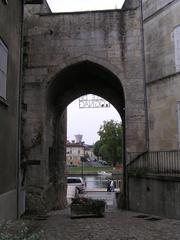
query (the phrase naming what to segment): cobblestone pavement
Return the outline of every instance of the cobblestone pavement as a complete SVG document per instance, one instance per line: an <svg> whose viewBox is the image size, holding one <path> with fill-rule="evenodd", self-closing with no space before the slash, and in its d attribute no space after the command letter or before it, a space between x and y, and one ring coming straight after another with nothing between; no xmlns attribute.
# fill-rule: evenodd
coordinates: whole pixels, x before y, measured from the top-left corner
<svg viewBox="0 0 180 240"><path fill-rule="evenodd" d="M149 220L141 218L141 214L129 211L124 211L108 207L105 218L90 218L70 219L70 210L68 209L60 211L52 212L49 216L47 220L41 222L40 226L44 231L44 240L180 240L180 221L176 220L168 219L163 219L157 220L153 219Z"/></svg>

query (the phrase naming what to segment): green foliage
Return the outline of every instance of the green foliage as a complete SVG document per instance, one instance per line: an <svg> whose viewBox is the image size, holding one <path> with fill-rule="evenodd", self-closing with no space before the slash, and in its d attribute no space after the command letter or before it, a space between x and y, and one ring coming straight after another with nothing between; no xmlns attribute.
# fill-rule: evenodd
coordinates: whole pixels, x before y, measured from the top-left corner
<svg viewBox="0 0 180 240"><path fill-rule="evenodd" d="M18 223L17 226L15 225L11 222L7 222L5 223L0 225L0 240L38 240L42 239L43 233L42 231L38 232L32 232L32 229L29 227L24 223Z"/></svg>
<svg viewBox="0 0 180 240"><path fill-rule="evenodd" d="M104 207L106 203L104 200L100 199L94 199L82 197L78 197L80 198L73 198L72 200L72 204L77 204L84 205L88 206L87 205L94 208L99 207Z"/></svg>
<svg viewBox="0 0 180 240"><path fill-rule="evenodd" d="M109 121L104 121L102 126L100 126L98 133L100 137L100 140L95 143L94 146L94 153L96 156L100 156L105 160L106 160L114 166L118 163L122 163L122 127L120 123L113 121L115 120L111 120Z"/></svg>
<svg viewBox="0 0 180 240"><path fill-rule="evenodd" d="M83 173L86 174L95 174L99 171L103 171L112 172L113 170L114 169L110 166L99 166L101 167L97 166L83 166ZM82 166L71 166L67 168L68 172L68 174L81 174L82 172Z"/></svg>
<svg viewBox="0 0 180 240"><path fill-rule="evenodd" d="M99 140L97 141L96 142L93 147L93 151L96 156L99 157L101 156L99 150L102 144L103 143Z"/></svg>
<svg viewBox="0 0 180 240"><path fill-rule="evenodd" d="M82 162L87 162L87 156L82 156L81 159Z"/></svg>
<svg viewBox="0 0 180 240"><path fill-rule="evenodd" d="M105 211L105 207L106 203L105 201L100 199L95 199L87 198L81 197L83 198L76 198L72 199L71 208L71 218L83 217L87 217L91 216L96 217L104 217Z"/></svg>

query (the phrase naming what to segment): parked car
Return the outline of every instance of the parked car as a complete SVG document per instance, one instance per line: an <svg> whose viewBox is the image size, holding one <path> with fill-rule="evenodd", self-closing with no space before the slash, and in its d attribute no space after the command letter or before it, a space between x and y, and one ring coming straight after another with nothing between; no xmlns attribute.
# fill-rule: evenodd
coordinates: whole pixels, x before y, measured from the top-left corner
<svg viewBox="0 0 180 240"><path fill-rule="evenodd" d="M86 185L84 180L80 177L68 177L67 180L67 184L69 185L76 186L77 189L79 193L83 193L85 191L85 187Z"/></svg>
<svg viewBox="0 0 180 240"><path fill-rule="evenodd" d="M103 165L108 165L108 162L104 160L103 161Z"/></svg>
<svg viewBox="0 0 180 240"><path fill-rule="evenodd" d="M108 165L108 163L104 160L99 160L98 162L103 165Z"/></svg>

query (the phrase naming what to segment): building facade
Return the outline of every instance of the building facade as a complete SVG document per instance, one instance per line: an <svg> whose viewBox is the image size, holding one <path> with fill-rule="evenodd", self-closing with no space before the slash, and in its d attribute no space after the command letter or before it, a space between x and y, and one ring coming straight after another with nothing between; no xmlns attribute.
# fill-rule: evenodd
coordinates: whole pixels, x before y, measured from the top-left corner
<svg viewBox="0 0 180 240"><path fill-rule="evenodd" d="M110 102L117 110L121 116L124 133L124 168L129 160L128 156L134 153L141 153L151 150L168 150L177 149L179 140L178 131L179 97L179 26L180 21L177 9L179 9L179 1L126 0L122 10L116 10L51 14L47 12L38 14L32 11L26 19L25 35L26 43L25 51L26 55L26 65L24 73L24 94L23 103L28 107L24 113L25 119L23 141L26 148L30 147L34 137L38 139L38 135L42 137L41 141L29 152L29 160L39 160L39 166L33 166L31 172L29 171L30 180L29 184L38 185L40 181L45 189L47 186L48 176L45 169L53 162L62 160L61 167L58 171L63 175L62 170L64 165L63 158L64 134L64 126L61 122L61 115L69 103L84 94L91 93L101 96ZM47 149L54 149L51 155ZM60 162L55 163L60 167Z"/></svg>
<svg viewBox="0 0 180 240"><path fill-rule="evenodd" d="M87 157L90 161L93 160L97 159L97 157L94 153L93 150L93 146L91 145L86 145L85 150L85 156L87 156Z"/></svg>
<svg viewBox="0 0 180 240"><path fill-rule="evenodd" d="M93 152L93 146L84 144L84 142L67 142L66 149L66 162L67 166L80 166L82 163L82 159L83 157L85 161L91 161L98 157L96 157Z"/></svg>
<svg viewBox="0 0 180 240"><path fill-rule="evenodd" d="M79 143L67 143L66 150L66 160L67 166L80 166L81 164L81 158L85 156L85 146L83 144Z"/></svg>
<svg viewBox="0 0 180 240"><path fill-rule="evenodd" d="M28 0L25 8L24 35L24 46L22 42L22 0L8 1L0 0L0 119L1 123L0 132L0 220L14 218L24 210L24 196L23 186L26 179L27 201L29 209L44 210L63 207L66 201L66 162L66 108L68 104L84 94L91 93L101 96L110 102L117 110L122 117L124 132L124 157L128 156L129 153L150 151L168 151L180 148L180 4L179 0L126 0L122 10L95 11L93 12L52 14L45 0L38 1ZM21 46L24 50L24 57L23 88L21 88ZM22 161L27 165L27 175L24 166L21 177L20 165L20 144L22 138ZM84 150L80 146L76 153L81 155ZM21 116L21 92L23 92L22 101L22 120ZM53 193L49 199L49 192ZM70 148L68 154L74 149ZM68 159L70 165L72 159Z"/></svg>
<svg viewBox="0 0 180 240"><path fill-rule="evenodd" d="M162 1L154 0L143 0L143 23L144 29L145 51L145 65L146 79L148 108L149 136L149 149L152 151L167 150L165 151L179 149L180 145L180 13L180 1L174 0L166 0Z"/></svg>
<svg viewBox="0 0 180 240"><path fill-rule="evenodd" d="M19 204L20 198L20 183L18 174L18 170L20 167L20 153L19 151L20 147L19 143L20 139L20 108L19 102L20 82L21 76L20 72L21 66L21 61L22 19L22 1L19 0L7 1L0 0L0 72L0 222L4 220L16 218L21 211Z"/></svg>
<svg viewBox="0 0 180 240"><path fill-rule="evenodd" d="M129 208L135 211L139 211L170 218L180 219L180 207L179 203L180 193L180 184L179 180L180 166L180 157L179 153L180 141L180 13L180 0L143 0L143 20L142 18L144 37L145 69L145 76L147 96L148 124L149 144L149 153L148 158L144 157L137 159L137 165L142 160L143 165L146 165L147 173L138 178L130 176L128 185L129 193ZM146 163L148 159L148 166Z"/></svg>

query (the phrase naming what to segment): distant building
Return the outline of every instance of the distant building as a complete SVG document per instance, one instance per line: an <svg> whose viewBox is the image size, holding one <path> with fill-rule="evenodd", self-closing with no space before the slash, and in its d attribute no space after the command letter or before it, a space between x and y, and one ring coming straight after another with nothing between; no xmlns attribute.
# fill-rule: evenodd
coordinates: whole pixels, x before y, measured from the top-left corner
<svg viewBox="0 0 180 240"><path fill-rule="evenodd" d="M77 166L81 165L81 157L85 157L85 145L84 147L83 143L77 143L73 142L71 143L67 143L66 152L66 162L68 166Z"/></svg>
<svg viewBox="0 0 180 240"><path fill-rule="evenodd" d="M87 161L93 160L98 157L96 157L93 152L93 147L92 145L88 145L83 142L79 141L78 142L76 137L76 143L74 140L71 142L68 141L66 147L66 162L68 166L77 166L81 165L81 159L82 157L86 159L87 159Z"/></svg>
<svg viewBox="0 0 180 240"><path fill-rule="evenodd" d="M92 145L85 145L85 156L87 156L89 160L93 160L97 158L97 157L95 154L94 156L93 147Z"/></svg>

